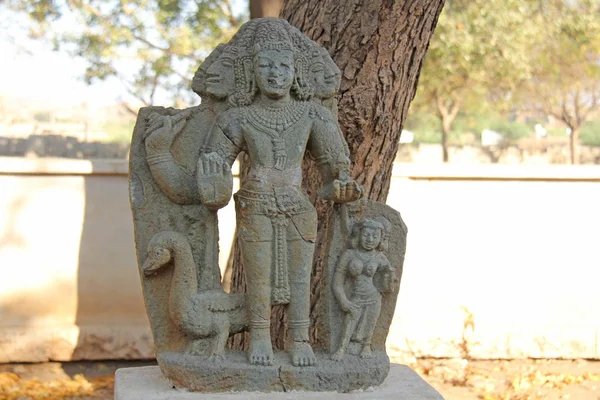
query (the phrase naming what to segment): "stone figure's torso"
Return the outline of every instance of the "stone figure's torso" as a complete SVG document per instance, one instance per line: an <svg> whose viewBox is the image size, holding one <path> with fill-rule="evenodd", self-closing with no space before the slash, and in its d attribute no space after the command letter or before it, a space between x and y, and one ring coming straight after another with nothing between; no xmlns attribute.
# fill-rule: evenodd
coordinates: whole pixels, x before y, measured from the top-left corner
<svg viewBox="0 0 600 400"><path fill-rule="evenodd" d="M315 105L309 102L291 101L279 110L268 109L260 105L253 105L236 110L232 110L227 118L222 118L221 126L227 141L235 146L226 156L231 160L240 150L249 154L250 170L239 191L235 196L238 211L248 214L275 215L280 214L293 215L315 210L305 193L301 191L302 173L302 163L311 134L313 120L311 111Z"/></svg>
<svg viewBox="0 0 600 400"><path fill-rule="evenodd" d="M270 191L275 187L293 186L300 187L301 181L301 166L311 129L311 121L308 115L309 103L292 101L279 112L274 112L259 106L254 105L243 109L243 120L241 127L247 153L250 159L251 169L248 179L243 184L244 189L255 191Z"/></svg>
<svg viewBox="0 0 600 400"><path fill-rule="evenodd" d="M353 278L352 285L352 301L361 304L368 304L374 302L379 298L380 294L379 292L373 283L373 277L381 265L380 257L376 254L367 254L363 253L359 255L359 251L355 250L353 255L354 255L348 266L348 273Z"/></svg>

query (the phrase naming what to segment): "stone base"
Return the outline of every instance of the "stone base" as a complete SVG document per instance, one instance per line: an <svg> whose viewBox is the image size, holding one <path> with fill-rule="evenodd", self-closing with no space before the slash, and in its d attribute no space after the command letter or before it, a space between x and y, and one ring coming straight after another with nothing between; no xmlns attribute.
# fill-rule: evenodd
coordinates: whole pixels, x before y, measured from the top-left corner
<svg viewBox="0 0 600 400"><path fill-rule="evenodd" d="M377 386L383 382L389 371L389 357L383 352L374 352L371 358L361 358L349 354L339 361L332 360L329 354L316 353L317 365L313 367L294 367L291 363L290 353L276 351L274 366L258 366L248 364L246 352L229 352L223 361L212 361L204 357L192 356L169 352L158 353L158 362L166 377L178 388L185 388L197 392L257 391L266 392L284 392L292 390L312 391L330 391L345 392Z"/></svg>
<svg viewBox="0 0 600 400"><path fill-rule="evenodd" d="M174 389L172 385L156 366L129 368L120 369L116 371L115 386L115 400L206 400L210 399L227 400L256 400L260 399L287 400L311 399L332 400L347 400L360 399L367 400L384 399L405 400L444 400L442 396L411 369L406 365L392 364L387 378L380 387L346 393L338 393L312 392L309 397L306 392L294 391L283 393L237 392L207 394L203 393L194 393L184 390Z"/></svg>

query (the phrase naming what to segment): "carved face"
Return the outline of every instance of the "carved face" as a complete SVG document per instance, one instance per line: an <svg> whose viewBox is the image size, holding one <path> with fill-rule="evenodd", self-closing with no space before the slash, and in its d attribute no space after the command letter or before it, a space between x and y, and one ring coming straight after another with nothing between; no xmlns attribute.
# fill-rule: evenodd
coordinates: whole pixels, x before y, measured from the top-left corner
<svg viewBox="0 0 600 400"><path fill-rule="evenodd" d="M315 90L314 96L322 99L332 97L337 90L337 85L338 81L337 77L337 73L329 61L324 59L324 57L321 57L311 64L309 72L309 78L311 83Z"/></svg>
<svg viewBox="0 0 600 400"><path fill-rule="evenodd" d="M361 229L360 238L360 244L363 249L370 251L376 248L380 245L381 237L382 233L380 229L369 227L365 227Z"/></svg>
<svg viewBox="0 0 600 400"><path fill-rule="evenodd" d="M225 51L207 70L206 87L207 92L213 96L220 99L225 98L235 90L235 85L234 60L233 55Z"/></svg>
<svg viewBox="0 0 600 400"><path fill-rule="evenodd" d="M292 51L266 50L261 50L255 57L254 64L256 83L261 93L271 98L281 98L285 96L289 93L294 80L294 59Z"/></svg>

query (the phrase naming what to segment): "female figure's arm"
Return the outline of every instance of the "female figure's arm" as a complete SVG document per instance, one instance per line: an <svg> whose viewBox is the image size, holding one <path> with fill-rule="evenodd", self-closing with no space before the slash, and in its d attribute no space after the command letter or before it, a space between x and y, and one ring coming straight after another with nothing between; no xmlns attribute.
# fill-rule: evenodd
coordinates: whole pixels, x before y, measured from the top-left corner
<svg viewBox="0 0 600 400"><path fill-rule="evenodd" d="M347 313L357 310L357 306L352 303L347 297L344 288L344 284L347 274L348 270L348 266L352 258L352 254L350 250L346 250L341 257L338 263L334 274L332 287L333 289L334 295L338 301L342 310Z"/></svg>
<svg viewBox="0 0 600 400"><path fill-rule="evenodd" d="M385 255L381 254L382 261L379 267L383 274L383 285L382 292L394 292L396 289L399 281L396 275L396 270L391 264Z"/></svg>

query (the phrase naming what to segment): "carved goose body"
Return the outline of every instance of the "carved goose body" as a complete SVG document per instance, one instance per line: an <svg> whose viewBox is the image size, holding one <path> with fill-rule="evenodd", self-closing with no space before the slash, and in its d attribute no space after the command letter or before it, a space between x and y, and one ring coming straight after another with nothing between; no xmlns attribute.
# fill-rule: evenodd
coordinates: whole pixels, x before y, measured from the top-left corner
<svg viewBox="0 0 600 400"><path fill-rule="evenodd" d="M145 275L150 276L156 273L164 267L172 264L174 269L169 292L169 313L173 322L189 336L196 338L215 336L227 338L230 332L234 333L242 331L246 325L246 303L244 294L229 294L224 292L222 288L209 289L198 291L198 282L195 264L189 242L185 235L171 231L164 231L155 234L149 244L147 258L142 267Z"/></svg>

